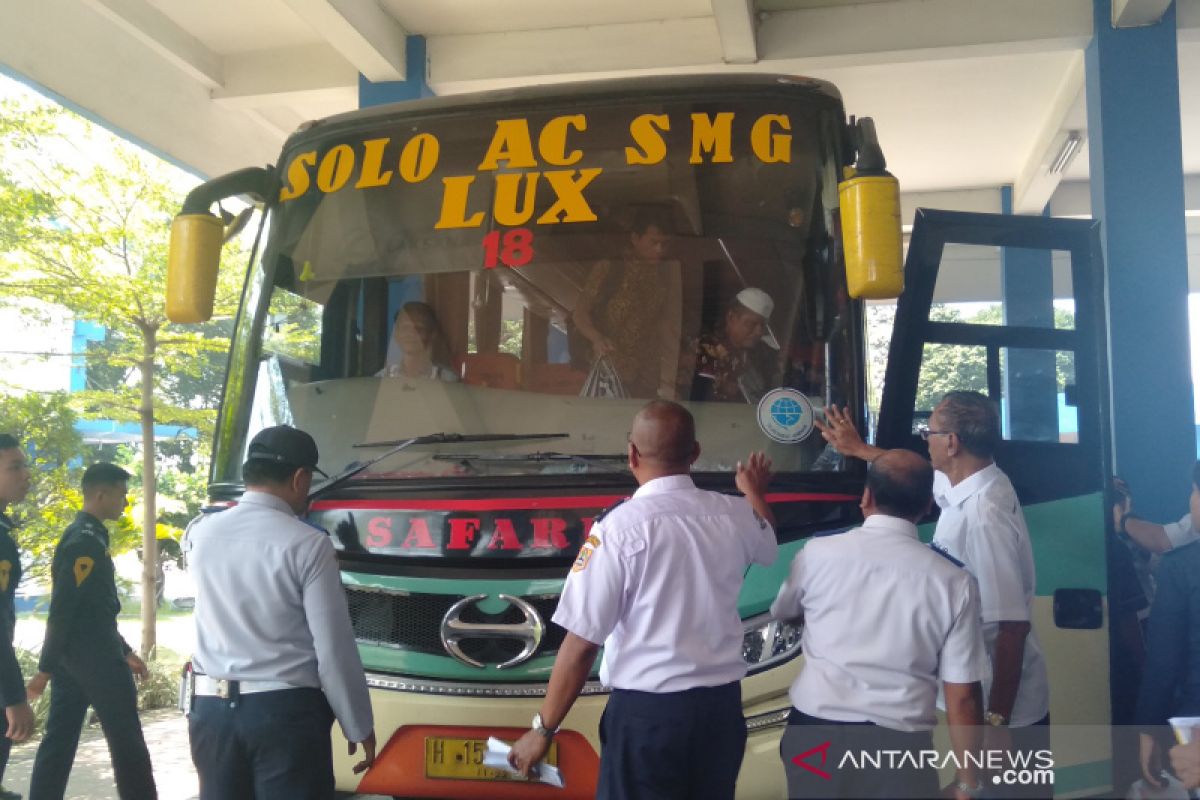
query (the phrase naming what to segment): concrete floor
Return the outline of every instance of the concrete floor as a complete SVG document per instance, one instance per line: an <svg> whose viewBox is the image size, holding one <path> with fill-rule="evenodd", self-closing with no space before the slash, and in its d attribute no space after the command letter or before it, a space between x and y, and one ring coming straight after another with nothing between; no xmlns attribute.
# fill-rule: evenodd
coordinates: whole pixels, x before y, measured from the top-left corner
<svg viewBox="0 0 1200 800"><path fill-rule="evenodd" d="M186 722L180 713L172 708L145 713L143 717L143 729L150 752L160 800L193 800L198 797L198 782L190 756ZM98 726L85 729L77 755L64 800L118 800L107 745ZM4 782L5 787L27 795L36 746L35 742L14 747ZM385 800L378 796L355 795L351 800Z"/></svg>

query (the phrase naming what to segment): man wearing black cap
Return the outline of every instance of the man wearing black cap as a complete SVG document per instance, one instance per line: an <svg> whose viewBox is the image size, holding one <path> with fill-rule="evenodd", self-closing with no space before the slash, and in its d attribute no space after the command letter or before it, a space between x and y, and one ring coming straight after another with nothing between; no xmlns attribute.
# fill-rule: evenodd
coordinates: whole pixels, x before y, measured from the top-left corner
<svg viewBox="0 0 1200 800"><path fill-rule="evenodd" d="M143 680L149 675L146 665L119 634L117 622L120 606L105 521L119 520L126 508L128 472L113 464L100 462L89 466L82 477L83 507L58 544L52 561L52 592L45 637L37 673L28 684L29 697L36 698L51 680L53 685L45 734L36 753L30 784L30 800L60 800L64 795L87 709L92 706L100 720L108 744L119 796L124 800L151 800L156 797L155 782L138 715L134 673Z"/></svg>
<svg viewBox="0 0 1200 800"><path fill-rule="evenodd" d="M336 718L353 754L361 742L365 757L353 770L367 770L376 755L373 721L364 671L358 654L332 543L326 535L296 518L305 512L319 451L309 434L284 425L265 429L252 439L242 473L246 491L235 508L205 517L190 528L186 546L196 589L196 649L192 660L195 682L189 724L192 755L200 780L200 800L254 797L323 800L335 796L330 729Z"/></svg>

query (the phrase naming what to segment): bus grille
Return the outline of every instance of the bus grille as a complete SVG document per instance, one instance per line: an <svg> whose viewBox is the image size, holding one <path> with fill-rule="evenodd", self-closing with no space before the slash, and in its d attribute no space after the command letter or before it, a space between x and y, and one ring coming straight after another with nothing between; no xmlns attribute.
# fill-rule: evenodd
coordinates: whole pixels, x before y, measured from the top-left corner
<svg viewBox="0 0 1200 800"><path fill-rule="evenodd" d="M355 636L360 644L378 646L434 655L449 656L441 643L440 626L447 612L463 595L416 593L395 593L390 591L346 586L345 589ZM557 606L557 596L540 595L521 598L533 606L541 617L546 630L535 656L556 654L567 632L550 621ZM523 647L519 641L496 639L470 639L460 645L465 654L484 663L501 663L518 655ZM461 614L461 621L473 623L514 624L522 622L523 617L517 608L509 606L501 614L484 614L474 605L469 605Z"/></svg>

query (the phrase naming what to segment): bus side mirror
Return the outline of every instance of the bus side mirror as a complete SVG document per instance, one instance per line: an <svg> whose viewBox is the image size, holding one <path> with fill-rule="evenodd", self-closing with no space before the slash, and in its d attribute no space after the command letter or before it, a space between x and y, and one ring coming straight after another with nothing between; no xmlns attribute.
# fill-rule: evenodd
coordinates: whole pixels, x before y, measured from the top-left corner
<svg viewBox="0 0 1200 800"><path fill-rule="evenodd" d="M167 274L166 311L169 320L178 323L192 323L208 321L212 316L224 229L224 223L217 217L209 213L179 214L172 222Z"/></svg>
<svg viewBox="0 0 1200 800"><path fill-rule="evenodd" d="M848 293L852 298L891 299L899 297L904 287L900 196L897 179L886 171L886 165L871 118L862 118L851 123L851 134L858 157L856 168L848 168L845 177L838 187Z"/></svg>
<svg viewBox="0 0 1200 800"><path fill-rule="evenodd" d="M881 299L897 298L903 292L904 280L898 180L891 176L857 176L838 184L848 293L852 298Z"/></svg>

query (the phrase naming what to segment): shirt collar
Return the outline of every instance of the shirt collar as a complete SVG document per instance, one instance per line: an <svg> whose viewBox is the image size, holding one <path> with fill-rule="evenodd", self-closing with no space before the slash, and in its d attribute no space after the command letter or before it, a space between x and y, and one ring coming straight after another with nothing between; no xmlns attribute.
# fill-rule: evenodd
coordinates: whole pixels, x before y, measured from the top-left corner
<svg viewBox="0 0 1200 800"><path fill-rule="evenodd" d="M998 466L992 463L961 481L956 485L951 486L944 494L945 503L943 507L960 506L967 500L985 489L1002 474Z"/></svg>
<svg viewBox="0 0 1200 800"><path fill-rule="evenodd" d="M877 513L866 518L861 527L863 529L883 531L903 534L915 540L919 539L917 528L913 522L897 517Z"/></svg>
<svg viewBox="0 0 1200 800"><path fill-rule="evenodd" d="M251 490L247 490L243 494L240 499L239 503L264 506L287 514L294 517L296 515L293 509L283 500L269 493Z"/></svg>
<svg viewBox="0 0 1200 800"><path fill-rule="evenodd" d="M634 493L633 498L661 493L690 489L694 489L695 485L690 475L671 475L653 479L644 484Z"/></svg>
<svg viewBox="0 0 1200 800"><path fill-rule="evenodd" d="M82 510L77 513L75 521L78 523L83 523L87 525L90 531L102 537L104 544L107 546L109 538L107 529L101 520L88 512Z"/></svg>

